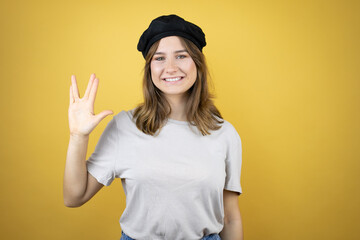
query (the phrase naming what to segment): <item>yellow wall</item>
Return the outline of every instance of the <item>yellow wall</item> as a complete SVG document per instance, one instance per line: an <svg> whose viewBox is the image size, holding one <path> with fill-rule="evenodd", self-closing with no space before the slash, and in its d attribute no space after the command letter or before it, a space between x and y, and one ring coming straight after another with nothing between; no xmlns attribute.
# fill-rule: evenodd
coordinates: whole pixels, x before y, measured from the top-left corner
<svg viewBox="0 0 360 240"><path fill-rule="evenodd" d="M125 199L120 180L105 188L83 207L74 209L63 206L62 184L69 134L67 113L69 101L70 75L76 74L81 97L83 96L90 74L96 73L100 81L94 112L110 109L116 112L133 108L142 99L141 84L141 73L144 61L140 52L136 50L137 41L152 19L160 15L175 13L201 26L206 34L208 45L204 49L212 74L217 98L216 103L224 117L234 125L242 138L243 146L242 194L239 199L246 239L258 240L301 239L359 239L360 210L359 177L360 110L359 37L360 10L359 1L285 1L197 1L193 0L171 1L19 1L1 0L0 5L1 139L0 154L1 197L0 239L120 239L119 218L125 206ZM89 156L92 152L110 117L104 119L91 135L88 151Z"/></svg>

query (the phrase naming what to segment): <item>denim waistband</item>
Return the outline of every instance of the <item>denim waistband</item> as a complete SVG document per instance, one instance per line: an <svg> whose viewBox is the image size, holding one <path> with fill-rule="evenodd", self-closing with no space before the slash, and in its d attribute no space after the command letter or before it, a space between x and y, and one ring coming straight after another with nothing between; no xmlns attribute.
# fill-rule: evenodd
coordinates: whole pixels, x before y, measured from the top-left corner
<svg viewBox="0 0 360 240"><path fill-rule="evenodd" d="M217 234L211 234L207 236L205 236L201 239L199 240L221 240L220 236ZM122 231L121 233L122 233L120 240L136 240L128 236Z"/></svg>

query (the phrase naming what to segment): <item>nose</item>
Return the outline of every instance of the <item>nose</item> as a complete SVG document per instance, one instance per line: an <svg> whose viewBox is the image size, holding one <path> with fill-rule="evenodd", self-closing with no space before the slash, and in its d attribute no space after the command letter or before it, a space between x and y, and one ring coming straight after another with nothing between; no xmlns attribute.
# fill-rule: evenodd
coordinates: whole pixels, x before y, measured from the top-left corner
<svg viewBox="0 0 360 240"><path fill-rule="evenodd" d="M169 59L166 64L165 69L166 72L169 73L176 72L178 70L178 66L176 64L174 60L170 59Z"/></svg>

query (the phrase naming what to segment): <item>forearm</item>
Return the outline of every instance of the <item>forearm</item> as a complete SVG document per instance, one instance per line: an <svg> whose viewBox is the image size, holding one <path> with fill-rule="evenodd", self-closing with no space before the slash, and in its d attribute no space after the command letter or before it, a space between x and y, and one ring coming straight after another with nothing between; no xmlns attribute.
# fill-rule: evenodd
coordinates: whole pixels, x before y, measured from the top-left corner
<svg viewBox="0 0 360 240"><path fill-rule="evenodd" d="M223 230L220 232L220 236L222 240L243 240L243 233L242 220L240 219L236 219L238 220L230 221L225 221Z"/></svg>
<svg viewBox="0 0 360 240"><path fill-rule="evenodd" d="M88 141L89 137L70 136L65 167L63 187L64 201L65 205L73 205L73 203L79 200L84 194L86 190L87 182L86 151L87 153Z"/></svg>

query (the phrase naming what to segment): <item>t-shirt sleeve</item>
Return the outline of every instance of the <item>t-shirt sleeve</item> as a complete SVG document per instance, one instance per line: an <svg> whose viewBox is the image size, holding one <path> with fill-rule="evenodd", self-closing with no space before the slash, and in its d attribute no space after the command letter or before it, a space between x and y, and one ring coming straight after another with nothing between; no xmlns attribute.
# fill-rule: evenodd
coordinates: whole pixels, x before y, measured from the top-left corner
<svg viewBox="0 0 360 240"><path fill-rule="evenodd" d="M106 186L109 186L115 178L115 162L117 157L118 141L118 130L116 120L114 116L111 121L107 125L105 129L99 139L94 151L91 155L86 162L88 171L92 176L96 178L98 182Z"/></svg>
<svg viewBox="0 0 360 240"><path fill-rule="evenodd" d="M240 181L241 174L242 158L242 146L241 139L235 128L230 124L230 128L231 130L229 134L230 135L227 142L227 146L226 161L225 159L226 165L226 176L224 189L237 192L239 195L242 193L242 189Z"/></svg>

